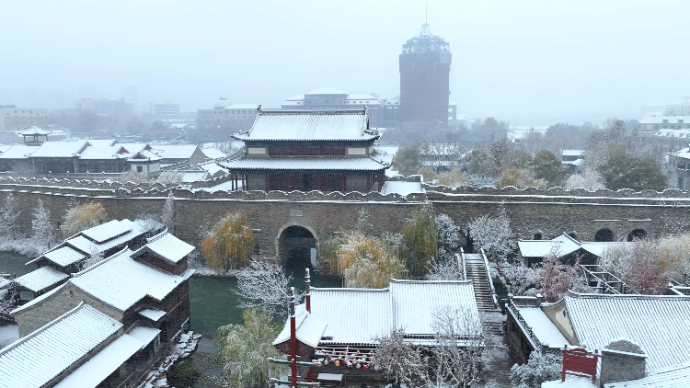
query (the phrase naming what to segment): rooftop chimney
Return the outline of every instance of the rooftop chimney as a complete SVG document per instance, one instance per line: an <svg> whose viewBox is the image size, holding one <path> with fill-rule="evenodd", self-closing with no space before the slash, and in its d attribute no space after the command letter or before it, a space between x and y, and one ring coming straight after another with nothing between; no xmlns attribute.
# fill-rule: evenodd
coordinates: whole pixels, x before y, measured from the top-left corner
<svg viewBox="0 0 690 388"><path fill-rule="evenodd" d="M645 377L646 359L646 355L639 345L635 344L630 341L625 339L621 339L612 342L603 349L603 354L601 368L600 381L602 385L610 383L637 380Z"/></svg>

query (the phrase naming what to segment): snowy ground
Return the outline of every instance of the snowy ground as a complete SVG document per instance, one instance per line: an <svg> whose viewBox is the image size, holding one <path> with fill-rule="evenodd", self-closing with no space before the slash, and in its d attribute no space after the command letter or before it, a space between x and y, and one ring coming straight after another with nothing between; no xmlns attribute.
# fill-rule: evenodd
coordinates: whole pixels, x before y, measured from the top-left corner
<svg viewBox="0 0 690 388"><path fill-rule="evenodd" d="M1 349L10 344L19 338L18 326L15 324L6 325L0 326L0 349Z"/></svg>

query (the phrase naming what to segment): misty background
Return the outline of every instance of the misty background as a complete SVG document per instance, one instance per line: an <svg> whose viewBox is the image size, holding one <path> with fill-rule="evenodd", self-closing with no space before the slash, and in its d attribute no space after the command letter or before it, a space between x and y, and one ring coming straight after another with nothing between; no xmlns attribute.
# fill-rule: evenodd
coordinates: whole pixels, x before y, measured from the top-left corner
<svg viewBox="0 0 690 388"><path fill-rule="evenodd" d="M164 0L102 2L78 1L8 1L0 4L0 35L4 37L0 86L0 104L15 104L22 107L71 108L80 97L123 97L138 109L151 101L180 103L182 111L210 108L221 94L233 103L255 103L277 108L286 98L323 86L335 87L350 93L375 93L385 98L399 95L398 55L404 42L418 33L426 15L424 0L364 0L173 1ZM496 116L515 125L548 125L557 122L601 121L608 117L639 118L642 104L667 103L690 93L688 70L690 31L688 24L690 2L681 0L531 1L488 0L484 1L429 0L428 19L433 33L449 41L453 57L451 76L451 99L458 101L458 112L473 117Z"/></svg>

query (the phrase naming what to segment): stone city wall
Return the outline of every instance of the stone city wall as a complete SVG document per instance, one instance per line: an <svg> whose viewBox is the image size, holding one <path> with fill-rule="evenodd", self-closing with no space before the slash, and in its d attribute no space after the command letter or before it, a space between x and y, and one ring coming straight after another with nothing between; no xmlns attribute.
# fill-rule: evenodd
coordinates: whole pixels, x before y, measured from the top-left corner
<svg viewBox="0 0 690 388"><path fill-rule="evenodd" d="M606 228L612 230L615 239L626 239L631 230L642 229L652 237L668 233L670 223L683 223L690 215L690 197L687 192L669 190L659 193L651 191L636 192L629 190L614 192L607 190L592 192L581 190L528 190L486 188L453 190L443 187L427 187L427 194L411 194L405 197L395 194L384 196L378 193L351 193L291 192L209 192L191 189L176 189L163 185L107 183L77 180L13 179L0 179L0 206L9 192L14 192L20 199L23 211L20 223L20 230L28 234L31 229L31 214L39 199L50 209L55 228L67 209L77 204L95 201L103 203L110 219L134 218L146 214L161 214L167 193L174 192L176 216L176 235L188 242L198 245L203 230L209 228L225 214L234 211L245 212L249 226L254 229L259 250L269 256L275 256L278 237L284 229L291 225L303 226L315 234L317 246L341 229L349 229L355 226L359 209L365 209L370 213L374 234L400 231L404 221L415 207L428 202L434 205L437 213L446 213L460 226L465 228L472 219L487 214L495 214L502 207L511 219L512 227L518 237L528 239L539 233L545 238L552 238L564 232L572 233L584 241L592 241L597 231Z"/></svg>

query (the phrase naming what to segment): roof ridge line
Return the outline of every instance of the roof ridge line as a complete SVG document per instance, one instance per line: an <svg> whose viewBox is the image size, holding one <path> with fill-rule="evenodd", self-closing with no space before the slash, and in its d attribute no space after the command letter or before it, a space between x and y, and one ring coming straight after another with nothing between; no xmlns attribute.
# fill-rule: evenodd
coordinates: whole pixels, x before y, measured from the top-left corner
<svg viewBox="0 0 690 388"><path fill-rule="evenodd" d="M168 229L167 227L162 231L160 233L148 238L146 238L147 244L143 245L145 246L149 244L158 240L167 234L168 234Z"/></svg>
<svg viewBox="0 0 690 388"><path fill-rule="evenodd" d="M25 336L18 339L9 345L4 348L0 349L0 356L6 353L10 350L25 342L43 332L48 328L56 324L85 306L91 306L87 304L83 301L80 301L78 305L72 309L63 314L49 322Z"/></svg>

